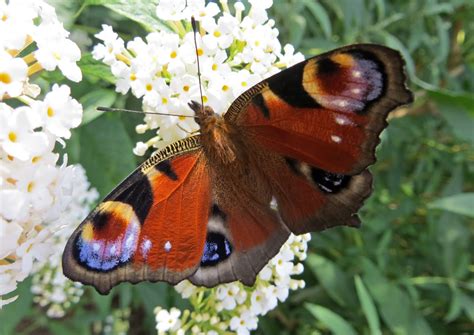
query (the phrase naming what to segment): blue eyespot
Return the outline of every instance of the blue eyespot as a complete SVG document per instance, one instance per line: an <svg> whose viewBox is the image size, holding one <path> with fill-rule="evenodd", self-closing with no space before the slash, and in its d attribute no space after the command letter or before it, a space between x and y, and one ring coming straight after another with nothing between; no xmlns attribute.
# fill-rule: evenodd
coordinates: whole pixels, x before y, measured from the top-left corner
<svg viewBox="0 0 474 335"><path fill-rule="evenodd" d="M232 247L229 241L221 233L211 232L207 234L203 255L201 259L201 266L212 266L226 259L231 255L232 251Z"/></svg>

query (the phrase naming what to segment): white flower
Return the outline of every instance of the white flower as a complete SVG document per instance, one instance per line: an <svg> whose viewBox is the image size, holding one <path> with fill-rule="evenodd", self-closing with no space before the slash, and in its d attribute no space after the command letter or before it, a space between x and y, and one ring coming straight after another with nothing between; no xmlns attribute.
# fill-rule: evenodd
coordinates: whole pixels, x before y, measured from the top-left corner
<svg viewBox="0 0 474 335"><path fill-rule="evenodd" d="M10 97L16 97L22 94L23 86L26 81L27 75L27 65L23 59L10 57L12 56L4 51L0 49L0 100L2 100L3 95L6 94Z"/></svg>
<svg viewBox="0 0 474 335"><path fill-rule="evenodd" d="M216 294L217 297L222 303L223 308L228 310L232 310L236 307L237 303L236 299L240 289L237 285L230 283L232 284L227 284L218 286Z"/></svg>
<svg viewBox="0 0 474 335"><path fill-rule="evenodd" d="M219 18L217 22L211 17L203 19L201 23L203 28L208 33L203 37L203 41L210 49L214 49L218 46L222 49L227 49L232 43L234 39L233 33L238 26L238 22L235 18L230 15L225 15Z"/></svg>
<svg viewBox="0 0 474 335"><path fill-rule="evenodd" d="M0 4L0 18L1 16L0 25L0 46L7 49L20 50L24 45L28 34L31 30L33 26L33 20L37 15L36 8L26 1L11 1L7 4L3 0Z"/></svg>
<svg viewBox="0 0 474 335"><path fill-rule="evenodd" d="M85 177L80 179L73 168L68 166L66 156L61 166L57 166L58 155L53 153L55 142L70 137L70 129L79 125L82 114L82 106L70 96L70 89L66 86L55 85L43 101L35 100L41 93L40 86L29 82L29 77L39 71L59 69L68 79L78 81L82 75L76 63L80 57L80 52L76 44L68 38L69 34L58 20L54 8L41 0L12 0L7 3L0 0L0 100L4 100L20 96L17 100L25 105L14 108L0 101L0 237L2 241L0 248L0 307L15 299L5 299L5 295L14 291L18 283L39 269L53 253L57 257L56 261L50 260L49 264L59 264L59 256L64 247L65 239L57 246L58 240L53 233L59 234L61 224L73 227L85 214L98 193L89 192ZM55 290L49 292L52 303L47 315L61 315L63 310L59 303L68 293L60 288L62 280L54 276ZM44 298L39 304L46 306Z"/></svg>
<svg viewBox="0 0 474 335"><path fill-rule="evenodd" d="M27 205L26 198L22 192L18 190L14 189L3 189L6 185L2 185L2 189L0 191L0 215L4 218L8 220L17 220L22 221L28 215L27 210Z"/></svg>
<svg viewBox="0 0 474 335"><path fill-rule="evenodd" d="M24 274L28 274L32 272L33 266L33 262L36 260L41 261L45 261L51 252L52 246L52 240L47 241L52 235L51 231L47 229L43 229L33 237L20 244L16 251L17 256L21 259L21 272Z"/></svg>
<svg viewBox="0 0 474 335"><path fill-rule="evenodd" d="M206 5L204 0L196 0L188 2L188 7L194 16L197 21L200 21L207 18L211 18L217 15L220 11L219 7L216 3L210 2Z"/></svg>
<svg viewBox="0 0 474 335"><path fill-rule="evenodd" d="M279 56L279 60L282 64L283 66L288 67L289 67L295 64L304 60L304 58L303 54L299 53L299 52L295 54L295 50L293 46L290 44L286 44L283 48L284 52L285 53Z"/></svg>
<svg viewBox="0 0 474 335"><path fill-rule="evenodd" d="M58 67L63 74L69 79L76 82L80 81L82 78L82 74L80 69L76 63L81 57L81 53L79 48L76 43L67 38L69 34L58 21L52 23L43 23L37 27L37 31L34 36L38 49L35 53L35 57L44 69L51 71Z"/></svg>
<svg viewBox="0 0 474 335"><path fill-rule="evenodd" d="M245 335L250 334L250 330L253 330L257 328L257 318L249 311L245 311L239 316L233 316L230 322L230 329L234 330L239 335Z"/></svg>
<svg viewBox="0 0 474 335"><path fill-rule="evenodd" d="M192 285L188 280L183 280L174 287L177 292L181 294L182 297L186 299L190 297L196 290L196 286Z"/></svg>
<svg viewBox="0 0 474 335"><path fill-rule="evenodd" d="M0 259L2 259L13 253L18 246L18 241L20 236L23 231L22 227L18 223L14 222L9 222L5 220L0 217L0 239L2 242L0 245Z"/></svg>
<svg viewBox="0 0 474 335"><path fill-rule="evenodd" d="M248 0L248 1L251 5L262 9L266 9L270 8L273 4L273 0Z"/></svg>
<svg viewBox="0 0 474 335"><path fill-rule="evenodd" d="M70 138L71 134L70 129L76 127L80 124L82 117L82 106L74 99L70 95L70 88L65 85L58 86L56 83L52 88L51 92L48 93L43 101L38 101L33 105L33 109L41 117L43 127L55 136L67 139Z"/></svg>
<svg viewBox="0 0 474 335"><path fill-rule="evenodd" d="M124 41L113 31L111 26L106 25L102 25L102 31L95 35L95 37L103 41L105 44L99 44L95 46L92 52L93 57L98 60L102 58L105 64L111 65L117 61L116 58L117 55L124 51Z"/></svg>
<svg viewBox="0 0 474 335"><path fill-rule="evenodd" d="M291 274L292 274L293 266L292 260L294 259L294 253L292 253L290 249L285 244L280 251L280 253L271 260L272 263L275 267L275 269L277 273L280 277L285 277Z"/></svg>
<svg viewBox="0 0 474 335"><path fill-rule="evenodd" d="M157 322L156 328L158 332L175 331L180 327L181 323L179 319L181 312L179 309L173 307L168 311L164 309L159 308L155 309L156 319L156 324Z"/></svg>
<svg viewBox="0 0 474 335"><path fill-rule="evenodd" d="M148 149L148 145L143 142L139 141L141 142L137 142L133 150L133 153L138 156L143 156L146 152Z"/></svg>
<svg viewBox="0 0 474 335"><path fill-rule="evenodd" d="M156 8L156 14L159 19L167 21L174 21L181 20L187 17L186 4L186 0L159 0L158 4Z"/></svg>
<svg viewBox="0 0 474 335"><path fill-rule="evenodd" d="M208 80L212 81L214 77L219 75L222 76L230 73L231 69L230 65L226 63L227 53L222 50L218 50L214 56L210 57L202 57L201 62L202 78Z"/></svg>
<svg viewBox="0 0 474 335"><path fill-rule="evenodd" d="M274 309L277 304L277 298L274 294L273 290L271 289L272 285L268 287L264 287L260 289L257 288L252 294L251 299L252 304L251 305L251 311L256 315L260 315L258 314L264 315L270 310Z"/></svg>
<svg viewBox="0 0 474 335"><path fill-rule="evenodd" d="M54 166L43 164L38 165L40 166L31 165L25 166L16 172L15 175L17 182L17 189L23 192L27 202L32 208L32 209L40 212L46 209L52 205L54 198L49 188L51 183L56 179L57 174L57 170Z"/></svg>
<svg viewBox="0 0 474 335"><path fill-rule="evenodd" d="M30 107L19 107L13 110L8 106L6 104L0 103L0 146L7 154L24 161L32 158L33 156L42 154L48 148L48 137L43 133L33 131L32 119L28 117L28 113L32 113Z"/></svg>

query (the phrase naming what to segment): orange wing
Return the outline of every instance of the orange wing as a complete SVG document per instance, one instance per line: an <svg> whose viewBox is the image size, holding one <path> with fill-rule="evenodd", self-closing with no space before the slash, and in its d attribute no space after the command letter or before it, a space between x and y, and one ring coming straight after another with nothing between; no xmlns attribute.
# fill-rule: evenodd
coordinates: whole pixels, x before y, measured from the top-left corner
<svg viewBox="0 0 474 335"><path fill-rule="evenodd" d="M300 160L329 172L352 175L359 173L375 161L374 151L381 131L387 126L386 119L389 112L399 106L412 101L412 96L405 86L404 81L403 61L399 53L391 49L376 45L352 45L309 59L273 76L252 88L233 103L225 117L230 122L239 126L258 143L273 151L294 159Z"/></svg>
<svg viewBox="0 0 474 335"><path fill-rule="evenodd" d="M371 192L371 174L365 169L375 161L375 148L379 141L379 134L387 126L386 117L392 109L412 101L412 95L405 85L404 63L399 53L391 49L377 45L360 44L345 47L314 57L281 72L262 82L241 95L231 106L225 117L228 122L238 128L238 132L251 144L274 154L271 162L262 161L258 168L264 170L273 188L272 192L277 201L280 215L292 232L299 233L321 230L336 225L349 225L356 226L360 223L356 213Z"/></svg>
<svg viewBox="0 0 474 335"><path fill-rule="evenodd" d="M63 268L65 275L74 280L94 285L99 292L106 293L119 282L126 281L134 283L145 280L155 281L162 280L175 284L185 278L189 277L199 267L206 240L206 230L211 200L210 180L198 137L191 137L175 143L154 155L128 177L86 218L69 239L63 255Z"/></svg>

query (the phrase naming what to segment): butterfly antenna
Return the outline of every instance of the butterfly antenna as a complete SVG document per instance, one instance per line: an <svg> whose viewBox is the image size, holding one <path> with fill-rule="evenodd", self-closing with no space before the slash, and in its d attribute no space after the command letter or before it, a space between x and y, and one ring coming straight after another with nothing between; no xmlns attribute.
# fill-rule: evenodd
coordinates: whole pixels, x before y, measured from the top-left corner
<svg viewBox="0 0 474 335"><path fill-rule="evenodd" d="M174 114L167 113L153 112L149 112L133 110L117 108L102 107L98 106L97 109L98 111L111 112L125 112L132 113L145 114L160 115L169 116L186 117L190 117L194 118L195 117L190 115Z"/></svg>
<svg viewBox="0 0 474 335"><path fill-rule="evenodd" d="M191 15L191 22L194 35L194 40L196 56L197 63L198 77L200 94L201 102L201 108L203 111L204 107L204 101L202 89L201 75L200 68L199 56L197 42L197 25L193 15L192 17Z"/></svg>

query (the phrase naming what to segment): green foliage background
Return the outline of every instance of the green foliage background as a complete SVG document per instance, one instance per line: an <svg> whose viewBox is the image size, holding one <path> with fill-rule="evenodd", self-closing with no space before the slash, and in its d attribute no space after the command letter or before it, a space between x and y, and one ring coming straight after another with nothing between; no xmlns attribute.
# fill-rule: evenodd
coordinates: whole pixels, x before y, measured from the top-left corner
<svg viewBox="0 0 474 335"><path fill-rule="evenodd" d="M406 59L410 85L416 96L415 104L392 113L389 127L383 134L377 155L378 163L371 168L375 178L374 192L361 213L363 224L360 230L340 228L313 235L303 276L307 284L306 288L293 293L287 301L261 320L257 334L470 334L474 331L474 285L473 244L474 219L474 5L471 0L440 1L436 0L276 0L271 12L283 43L290 43L309 56L343 45L359 42L381 43L400 50ZM74 96L85 106L85 122L74 134L67 146L70 161L83 164L90 180L103 196L139 163L131 150L136 141L144 138L134 133L134 126L141 118L133 114L97 114L96 106L115 106L140 109L139 101L116 94L112 85L113 79L107 67L93 60L86 51L80 64L85 78L80 84L71 84ZM184 307L186 303L166 284L119 285L105 298L88 288L80 303L72 308L64 319L49 320L40 308L33 303L28 281L20 286L20 299L0 312L0 334L103 334L103 320L118 308L131 307L130 334L150 334L155 332L153 309L156 305ZM101 0L69 1L52 0L70 31L94 36L102 23L110 24L127 40L161 25L154 17L154 7L151 1ZM51 80L64 81L58 73L47 73L37 80L46 87Z"/></svg>

